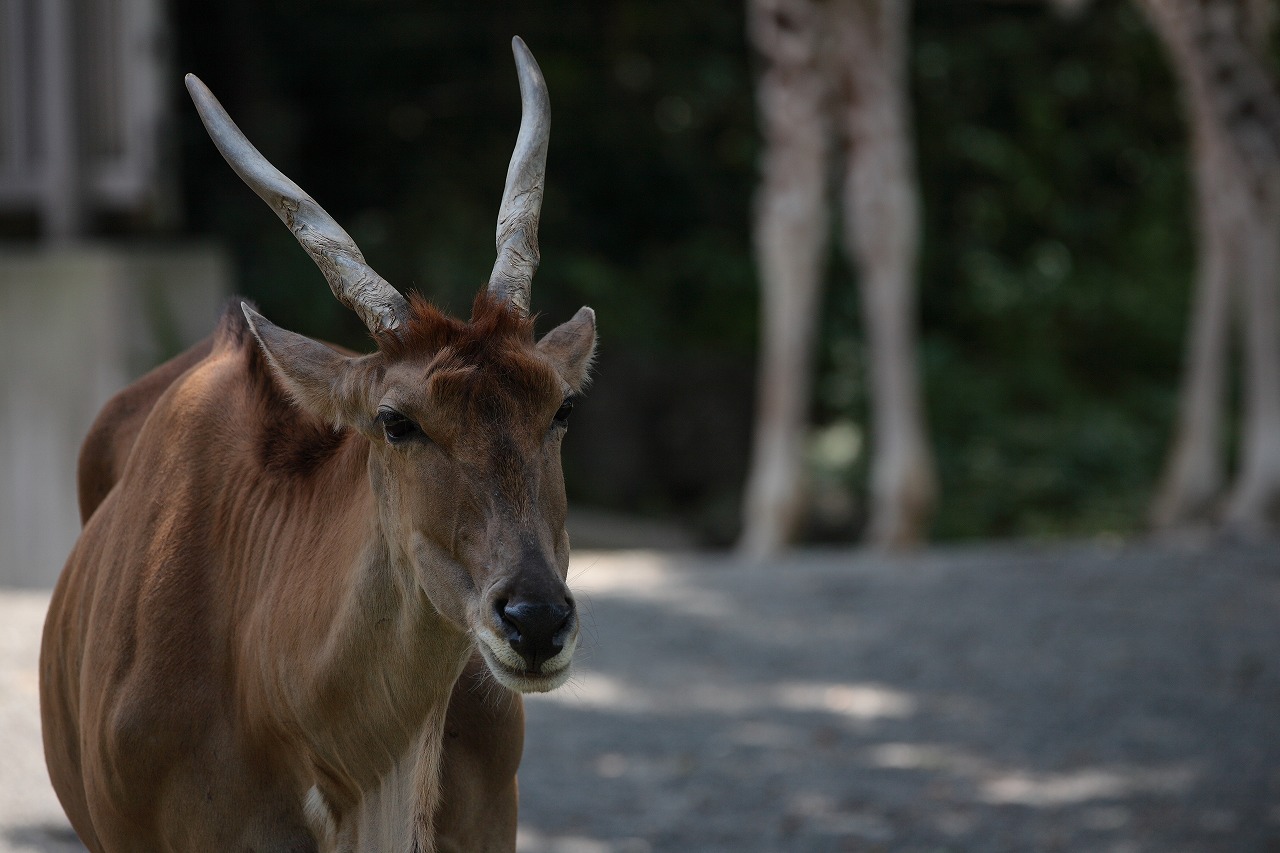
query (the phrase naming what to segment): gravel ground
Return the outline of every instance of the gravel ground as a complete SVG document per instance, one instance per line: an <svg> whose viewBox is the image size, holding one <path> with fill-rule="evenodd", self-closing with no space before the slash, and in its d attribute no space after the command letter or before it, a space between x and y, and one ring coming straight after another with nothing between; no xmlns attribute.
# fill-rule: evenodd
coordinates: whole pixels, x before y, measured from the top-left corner
<svg viewBox="0 0 1280 853"><path fill-rule="evenodd" d="M1155 546L998 546L934 551L893 559L851 552L803 553L769 565L746 565L722 558L634 553L583 553L571 569L590 627L574 682L557 693L529 700L527 754L522 773L522 853L653 853L657 851L1069 851L1111 853L1280 850L1280 546L1186 551ZM0 593L0 852L77 850L43 772L36 712L35 657L47 593Z"/></svg>

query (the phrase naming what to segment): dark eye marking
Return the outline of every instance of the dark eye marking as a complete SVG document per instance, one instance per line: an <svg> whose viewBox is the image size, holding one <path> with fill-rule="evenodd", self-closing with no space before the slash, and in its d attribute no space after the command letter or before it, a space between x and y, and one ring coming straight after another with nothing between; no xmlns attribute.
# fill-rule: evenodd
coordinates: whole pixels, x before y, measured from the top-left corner
<svg viewBox="0 0 1280 853"><path fill-rule="evenodd" d="M425 437L418 425L410 419L395 410L387 408L380 408L377 414L376 422L381 424L387 441L392 444L398 444L416 437Z"/></svg>
<svg viewBox="0 0 1280 853"><path fill-rule="evenodd" d="M575 398L571 396L566 398L554 416L554 421L556 425L563 426L567 425L570 416L574 408Z"/></svg>

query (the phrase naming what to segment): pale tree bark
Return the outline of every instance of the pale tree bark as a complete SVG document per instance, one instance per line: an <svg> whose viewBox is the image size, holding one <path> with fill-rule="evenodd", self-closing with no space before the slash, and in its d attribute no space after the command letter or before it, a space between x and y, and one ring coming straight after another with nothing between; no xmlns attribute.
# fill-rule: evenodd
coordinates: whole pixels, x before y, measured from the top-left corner
<svg viewBox="0 0 1280 853"><path fill-rule="evenodd" d="M1280 517L1280 352L1280 211L1273 197L1257 200L1261 210L1258 217L1251 222L1241 260L1242 266L1245 345L1245 362L1243 416L1240 452L1241 464L1226 504L1223 520L1228 530L1252 536L1273 532Z"/></svg>
<svg viewBox="0 0 1280 853"><path fill-rule="evenodd" d="M826 187L833 138L838 131L843 143L843 244L855 268L861 293L869 354L872 414L871 509L867 540L875 546L898 547L918 543L924 536L937 491L927 442L916 357L915 282L919 224L906 80L908 0L749 0L750 36L764 63L757 91L765 145L754 239L761 273L763 336L755 442L744 507L744 530L739 548L755 557L775 552L792 538L803 510L803 446L809 409L814 340L828 230Z"/></svg>
<svg viewBox="0 0 1280 853"><path fill-rule="evenodd" d="M926 436L917 357L916 320L916 275L919 234L919 215L907 86L909 0L835 0L832 6L832 76L840 80L839 122L844 138L843 244L857 271L869 354L872 422L869 543L883 548L915 545L924 538L936 498L933 462Z"/></svg>
<svg viewBox="0 0 1280 853"><path fill-rule="evenodd" d="M1239 235L1244 233L1249 213L1245 187L1239 186L1217 121L1203 100L1188 99L1195 192L1198 253L1185 364L1172 445L1151 511L1152 526L1159 531L1209 524L1216 516L1226 481L1223 435L1233 280L1238 279Z"/></svg>
<svg viewBox="0 0 1280 853"><path fill-rule="evenodd" d="M738 546L746 554L759 557L775 552L793 537L803 510L803 446L810 402L814 340L829 222L825 189L830 137L825 110L827 91L822 68L823 3L806 0L751 0L748 7L749 35L763 63L757 91L764 146L761 181L756 202L754 236L762 295L762 336L753 453L744 504L744 529Z"/></svg>
<svg viewBox="0 0 1280 853"><path fill-rule="evenodd" d="M1152 515L1157 525L1171 527L1208 514L1223 478L1220 441L1231 301L1239 306L1244 337L1244 405L1239 469L1220 517L1229 530L1250 534L1274 530L1280 505L1280 96L1263 52L1272 21L1267 0L1142 0L1141 4L1165 44L1181 84L1191 120L1201 244L1192 329L1174 447Z"/></svg>

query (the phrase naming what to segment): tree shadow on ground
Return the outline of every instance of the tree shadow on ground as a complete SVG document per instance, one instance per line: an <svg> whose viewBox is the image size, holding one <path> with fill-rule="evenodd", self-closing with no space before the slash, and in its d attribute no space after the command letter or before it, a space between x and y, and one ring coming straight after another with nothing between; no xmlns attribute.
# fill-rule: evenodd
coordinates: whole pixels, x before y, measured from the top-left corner
<svg viewBox="0 0 1280 853"><path fill-rule="evenodd" d="M1268 549L1185 554L1151 548L966 551L893 561L842 553L753 568L722 561L603 562L600 579L581 578L593 627L575 685L528 703L528 735L521 781L522 849L528 853L651 851L1028 851L1266 851L1280 848L1280 561Z"/></svg>

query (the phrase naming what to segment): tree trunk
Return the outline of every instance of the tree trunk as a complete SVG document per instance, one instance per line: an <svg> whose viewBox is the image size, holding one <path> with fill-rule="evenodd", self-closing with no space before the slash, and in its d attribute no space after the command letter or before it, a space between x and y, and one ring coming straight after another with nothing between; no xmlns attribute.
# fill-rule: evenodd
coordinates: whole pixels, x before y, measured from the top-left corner
<svg viewBox="0 0 1280 853"><path fill-rule="evenodd" d="M1269 6L1264 0L1142 0L1143 7L1165 43L1183 87L1194 125L1202 258L1195 309L1204 315L1195 316L1175 448L1155 511L1157 522L1175 523L1193 515L1204 502L1222 463L1207 461L1221 451L1215 445L1226 363L1218 338L1225 338L1230 313L1225 309L1233 289L1242 312L1245 341L1244 415L1239 469L1223 517L1230 529L1250 533L1272 529L1280 502L1280 154L1280 96L1263 51L1271 25ZM1187 411L1212 407L1219 411Z"/></svg>
<svg viewBox="0 0 1280 853"><path fill-rule="evenodd" d="M1235 180L1222 132L1204 101L1186 98L1192 126L1192 161L1196 190L1198 258L1183 379L1171 451L1151 511L1152 528L1163 531L1210 522L1217 510L1225 484L1225 463L1222 433L1228 363L1228 339L1231 327L1232 281L1237 278L1237 237L1248 218L1247 205L1241 205L1243 188Z"/></svg>
<svg viewBox="0 0 1280 853"><path fill-rule="evenodd" d="M917 359L915 278L919 235L919 217L906 79L908 48L909 0L837 0L832 6L834 47L829 60L841 84L840 123L845 145L843 244L857 271L869 352L872 408L870 514L867 542L880 547L901 547L919 543L925 536L936 496L933 464L926 436Z"/></svg>
<svg viewBox="0 0 1280 853"><path fill-rule="evenodd" d="M1223 519L1228 531L1253 537L1274 531L1280 508L1280 277L1280 212L1273 197L1253 198L1256 214L1248 224L1241 258L1245 340L1244 391L1239 471L1228 499Z"/></svg>
<svg viewBox="0 0 1280 853"><path fill-rule="evenodd" d="M810 402L814 336L828 228L826 169L830 145L824 106L826 94L821 65L822 4L805 0L750 0L749 34L764 64L758 86L758 103L765 146L755 216L755 244L761 281L762 341L758 385L758 406L751 466L744 504L744 527L739 546L744 553L758 558L776 552L793 537L801 515L803 444Z"/></svg>

